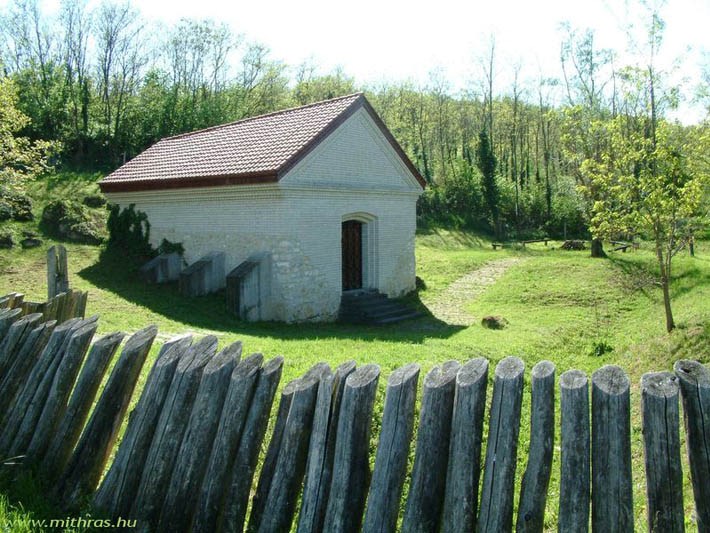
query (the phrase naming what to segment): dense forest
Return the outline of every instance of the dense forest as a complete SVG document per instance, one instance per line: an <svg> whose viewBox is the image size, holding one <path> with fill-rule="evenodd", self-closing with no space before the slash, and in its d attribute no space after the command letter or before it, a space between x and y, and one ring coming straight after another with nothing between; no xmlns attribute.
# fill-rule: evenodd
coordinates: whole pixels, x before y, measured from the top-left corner
<svg viewBox="0 0 710 533"><path fill-rule="evenodd" d="M513 83L503 88L497 84L499 64L493 39L480 59L478 86L454 93L443 74L434 71L424 87L407 82L362 86L340 69L323 75L313 63L290 67L272 58L266 46L248 41L223 24L207 20L182 20L169 28L157 28L141 19L140 11L129 3L104 2L90 11L82 0L62 0L58 15L44 14L36 0L12 0L0 14L0 74L18 110L27 117L15 133L34 141L53 141L56 149L49 162L74 168L111 170L163 137L362 90L430 184L419 206L422 220L466 225L510 237L539 234L586 236L593 222L595 202L600 201L599 167L614 149L613 130L630 140L637 131L649 140L661 123L677 150L683 150L683 173L696 171L707 174L707 151L699 141L707 142L708 122L688 127L663 120L665 111L677 104L677 88L666 87L664 75L652 62L662 37L662 22L655 11L649 11L648 40L640 63L622 67L615 63L615 52L597 47L594 32L567 28L561 32L560 60L563 74L560 80L540 75L537 80L521 79L519 67L514 67ZM688 149L702 157L691 165L685 162Z"/></svg>

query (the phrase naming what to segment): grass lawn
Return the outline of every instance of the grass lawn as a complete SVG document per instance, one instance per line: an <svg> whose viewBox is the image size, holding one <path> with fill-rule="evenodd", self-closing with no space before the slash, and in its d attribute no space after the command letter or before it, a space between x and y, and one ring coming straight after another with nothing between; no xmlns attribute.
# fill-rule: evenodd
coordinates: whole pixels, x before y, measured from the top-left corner
<svg viewBox="0 0 710 533"><path fill-rule="evenodd" d="M139 283L121 262L100 264L98 247L67 244L71 287L90 291L87 312L101 315L99 334L119 330L133 332L152 322L160 328L160 341L186 331L217 334L222 345L241 339L245 353L260 351L269 357L279 354L286 356L282 386L320 360L334 367L350 358L361 364L376 363L382 367L374 426L378 427L386 379L392 370L413 360L422 366L422 376L435 364L452 359L463 361L483 355L491 361L490 376L497 361L510 354L521 357L527 370L519 451L518 484L524 470L529 432L529 371L536 362L547 358L557 365L557 375L574 367L590 374L604 364L620 364L629 374L632 385L632 450L634 465L634 497L637 529L646 529L639 381L645 371L670 370L675 359L691 358L710 363L710 242L699 242L694 259L681 254L676 260L672 291L677 330L666 336L660 290L649 283L655 261L647 246L635 252L613 254L606 260L591 260L586 252L568 252L557 249L560 243L535 244L524 250L492 250L487 240L464 232L430 230L417 237L418 274L424 285L412 299L424 306L442 297L442 292L456 279L489 261L512 255L521 259L494 284L468 305L467 311L477 319L488 314L502 315L510 321L508 328L498 331L483 329L478 321L469 327L450 326L430 316L390 327L366 327L331 324L294 325L241 323L226 312L223 293L189 300L180 296L175 285L149 286ZM52 242L46 239L44 247L32 250L13 249L0 251L0 294L12 291L24 292L27 299L41 300L46 297L45 249ZM12 501L23 500L24 508L0 495L0 525L14 516L27 520L30 515L47 516L51 513L30 486L11 491ZM545 526L556 530L559 454L556 448ZM687 518L692 507L688 468L685 464ZM157 350L155 345L138 386L142 386ZM373 457L378 435L374 430L371 446Z"/></svg>

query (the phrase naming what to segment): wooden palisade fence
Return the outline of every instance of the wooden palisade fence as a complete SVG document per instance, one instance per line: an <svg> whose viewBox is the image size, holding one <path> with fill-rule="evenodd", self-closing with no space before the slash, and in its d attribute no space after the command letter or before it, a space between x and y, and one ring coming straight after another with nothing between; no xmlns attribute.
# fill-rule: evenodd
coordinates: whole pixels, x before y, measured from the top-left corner
<svg viewBox="0 0 710 533"><path fill-rule="evenodd" d="M151 325L127 339L99 398L95 396L124 335L115 332L90 343L97 329L97 318L45 321L39 312L23 316L15 309L0 310L0 458L15 458L13 468L35 468L68 511L90 499L95 509L113 519L135 519L140 530L151 531L299 531L474 531L541 531L553 463L555 368L550 361L539 362L531 371L530 441L516 508L514 490L524 384L524 363L516 357L504 358L494 369L488 428L484 436L489 363L482 357L460 364L454 360L435 367L424 377L418 428L414 433L419 366L411 363L394 371L388 378L374 467L370 472L369 442L380 367L348 362L333 370L324 362L282 387L270 440L258 476L257 465L282 371L282 357L265 361L261 353L242 358L240 342L217 351L217 339L209 335L196 342L187 334L162 345L109 469L103 476L140 373L157 332ZM634 529L630 439L630 382L620 367L604 366L589 378L575 369L560 375L561 439L560 493L558 507L559 531L630 531ZM644 374L641 385L648 524L653 531L684 531L679 423L681 398L698 530L710 532L710 371L700 363L685 360L676 362L673 372ZM406 501L401 501L411 445L416 450Z"/></svg>

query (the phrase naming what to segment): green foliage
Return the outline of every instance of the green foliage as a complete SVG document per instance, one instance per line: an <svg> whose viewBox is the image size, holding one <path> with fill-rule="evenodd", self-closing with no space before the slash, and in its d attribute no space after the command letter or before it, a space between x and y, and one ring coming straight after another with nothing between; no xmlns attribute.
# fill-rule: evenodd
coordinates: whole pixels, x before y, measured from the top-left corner
<svg viewBox="0 0 710 533"><path fill-rule="evenodd" d="M82 201L83 204L91 208L96 208L103 207L107 202L105 197L101 194L92 194L84 197Z"/></svg>
<svg viewBox="0 0 710 533"><path fill-rule="evenodd" d="M182 243L175 243L168 240L164 238L158 248L157 251L158 254L167 254L176 253L181 256L183 256L185 251Z"/></svg>
<svg viewBox="0 0 710 533"><path fill-rule="evenodd" d="M119 205L114 204L109 206L109 214L107 225L109 236L105 252L110 256L119 257L124 257L132 262L137 264L155 256L155 252L149 243L150 229L150 224L145 213L140 211L135 211L135 204L130 204L128 208L121 210Z"/></svg>
<svg viewBox="0 0 710 533"><path fill-rule="evenodd" d="M29 118L18 110L18 93L15 85L9 78L0 78L0 187L11 192L21 192L25 182L49 170L49 158L57 148L57 143L42 141L31 141L27 138L18 136L18 132L29 124Z"/></svg>
<svg viewBox="0 0 710 533"><path fill-rule="evenodd" d="M481 183L483 195L491 217L492 223L496 228L496 233L499 233L499 210L500 194L496 178L496 171L497 161L492 149L489 137L489 133L484 129L479 134L479 139L476 162L481 173L482 179Z"/></svg>
<svg viewBox="0 0 710 533"><path fill-rule="evenodd" d="M94 213L85 206L75 200L57 199L48 203L43 210L41 222L41 226L46 233L56 238L73 242L92 244L100 244L104 239L104 220L101 214Z"/></svg>

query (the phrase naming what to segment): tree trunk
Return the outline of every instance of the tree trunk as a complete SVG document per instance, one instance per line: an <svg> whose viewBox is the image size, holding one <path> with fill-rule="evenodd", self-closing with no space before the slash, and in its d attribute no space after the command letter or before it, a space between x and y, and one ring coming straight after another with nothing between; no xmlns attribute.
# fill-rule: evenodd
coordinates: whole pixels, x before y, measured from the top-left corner
<svg viewBox="0 0 710 533"><path fill-rule="evenodd" d="M657 249L656 249L661 277L661 283L663 294L666 323L666 329L669 334L675 327L675 325L672 312L669 286L670 282L670 265L665 262L662 247L657 244Z"/></svg>
<svg viewBox="0 0 710 533"><path fill-rule="evenodd" d="M593 238L591 246L591 258L603 258L607 257L605 252L604 252L602 239Z"/></svg>

